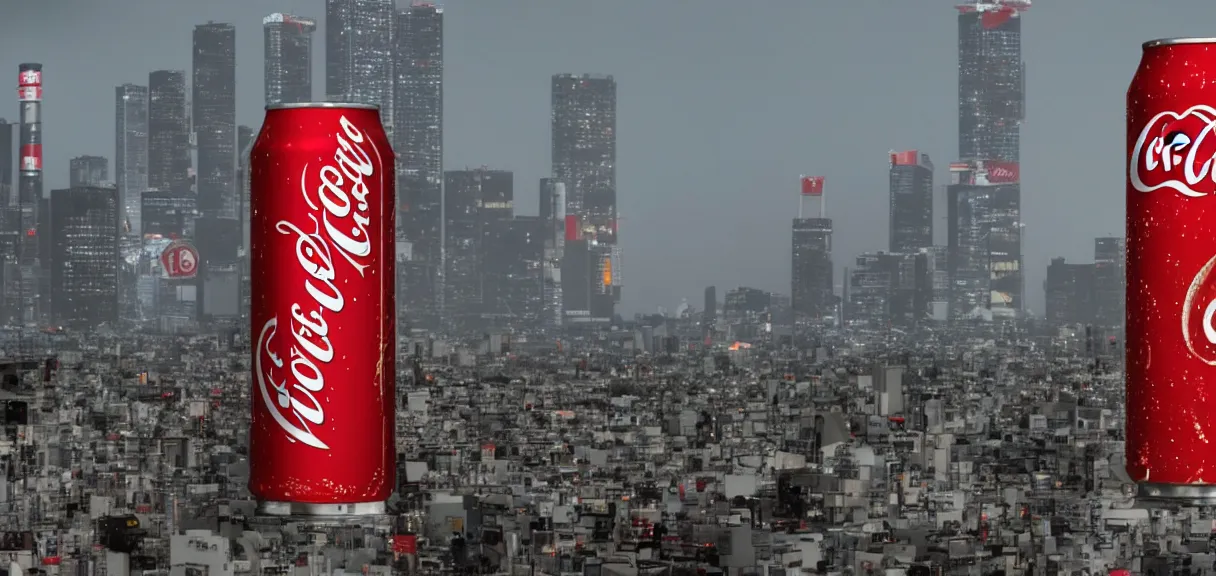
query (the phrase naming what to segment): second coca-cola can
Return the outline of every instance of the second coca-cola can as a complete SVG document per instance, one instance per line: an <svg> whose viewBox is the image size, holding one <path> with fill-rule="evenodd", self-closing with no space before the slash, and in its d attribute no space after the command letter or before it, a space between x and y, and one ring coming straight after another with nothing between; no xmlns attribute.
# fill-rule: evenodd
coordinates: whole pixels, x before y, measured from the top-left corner
<svg viewBox="0 0 1216 576"><path fill-rule="evenodd" d="M376 107L356 104L308 103L270 106L250 157L252 404L249 486L261 513L276 515L357 515L382 513L395 484L394 358L395 354L394 272L394 157Z"/></svg>
<svg viewBox="0 0 1216 576"><path fill-rule="evenodd" d="M1216 39L1180 38L1144 43L1142 58L1127 95L1126 278L1126 469L1139 486L1140 497L1216 502L1216 386L1216 275L1212 274L1216 261L1216 107Z"/></svg>

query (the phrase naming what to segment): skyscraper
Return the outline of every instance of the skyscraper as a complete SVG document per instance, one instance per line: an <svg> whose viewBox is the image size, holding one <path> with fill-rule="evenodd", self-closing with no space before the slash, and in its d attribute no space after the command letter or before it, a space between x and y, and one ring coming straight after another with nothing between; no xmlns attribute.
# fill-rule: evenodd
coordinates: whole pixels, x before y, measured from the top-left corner
<svg viewBox="0 0 1216 576"><path fill-rule="evenodd" d="M443 241L442 235L443 135L443 10L428 3L418 3L397 14L394 38L395 43L393 96L394 112L393 146L397 156L398 229L401 239L410 243L410 264L402 267L400 273L422 277L404 278L400 286L423 286L412 294L403 295L404 313L403 325L424 325L436 317L442 301L441 268Z"/></svg>
<svg viewBox="0 0 1216 576"><path fill-rule="evenodd" d="M264 35L264 59L265 69L264 80L266 105L281 103L307 102L313 100L312 89L312 35L316 28L316 20L280 13L273 13L263 19Z"/></svg>
<svg viewBox="0 0 1216 576"><path fill-rule="evenodd" d="M125 84L116 88L115 133L115 183L118 190L124 228L137 234L140 229L140 195L147 190L149 173L149 87Z"/></svg>
<svg viewBox="0 0 1216 576"><path fill-rule="evenodd" d="M576 217L582 228L578 237L586 241L591 276L590 317L610 321L614 314L614 305L620 298L620 270L617 243L617 223L615 171L616 155L616 83L612 76L557 74L551 78L551 125L552 173L556 179L566 184L567 196L567 214ZM581 265L570 270L582 270Z"/></svg>
<svg viewBox="0 0 1216 576"><path fill-rule="evenodd" d="M831 257L832 245L832 220L828 218L797 218L793 220L791 282L791 305L797 317L817 319L832 315L835 310L834 285L834 269Z"/></svg>
<svg viewBox="0 0 1216 576"><path fill-rule="evenodd" d="M920 154L915 150L890 153L889 190L889 251L893 253L916 254L920 249L933 246L933 166L927 154Z"/></svg>
<svg viewBox="0 0 1216 576"><path fill-rule="evenodd" d="M1027 0L976 0L958 6L958 70L959 160L989 160L1018 162L1020 157L1020 125L1024 118L1024 64L1022 60L1021 14L1031 5Z"/></svg>
<svg viewBox="0 0 1216 576"><path fill-rule="evenodd" d="M965 318L980 310L989 310L993 316L1009 316L1021 311L1024 305L1024 292L1021 248L1020 185L1016 171L1009 173L1001 171L1004 163L955 163L951 165L951 182L947 189L947 242L951 288L949 312L951 318Z"/></svg>
<svg viewBox="0 0 1216 576"><path fill-rule="evenodd" d="M60 324L93 327L104 322L118 321L119 303L118 274L120 209L117 189L105 187L77 187L52 191L50 224L52 240L51 295L51 317Z"/></svg>
<svg viewBox="0 0 1216 576"><path fill-rule="evenodd" d="M475 318L484 312L485 293L484 287L487 235L494 223L511 219L513 215L513 173L509 171L481 169L450 171L445 174L445 244L447 255L445 262L445 318L459 326L472 327Z"/></svg>
<svg viewBox="0 0 1216 576"><path fill-rule="evenodd" d="M395 0L326 0L326 100L380 105L383 125L389 130L393 125L393 20L395 13Z"/></svg>
<svg viewBox="0 0 1216 576"><path fill-rule="evenodd" d="M107 158L96 156L80 156L70 159L69 164L70 174L69 181L71 187L101 187L109 178Z"/></svg>
<svg viewBox="0 0 1216 576"><path fill-rule="evenodd" d="M192 108L193 129L197 148L198 205L201 214L232 217L235 206L236 180L235 63L235 29L231 24L209 23L195 27L193 41L193 88Z"/></svg>
<svg viewBox="0 0 1216 576"><path fill-rule="evenodd" d="M185 194L191 190L190 123L187 115L186 76L182 70L160 70L150 73L149 80L148 128L148 187L159 191Z"/></svg>
<svg viewBox="0 0 1216 576"><path fill-rule="evenodd" d="M1095 269L1095 322L1101 326L1121 328L1125 321L1125 302L1126 280L1125 276L1126 248L1125 238L1120 237L1101 237L1095 239L1094 263Z"/></svg>

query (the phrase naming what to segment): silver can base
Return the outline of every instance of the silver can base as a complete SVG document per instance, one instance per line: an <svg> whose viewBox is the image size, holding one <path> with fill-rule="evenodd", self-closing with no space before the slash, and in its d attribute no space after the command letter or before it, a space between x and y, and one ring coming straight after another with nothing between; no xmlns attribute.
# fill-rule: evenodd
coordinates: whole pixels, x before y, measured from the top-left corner
<svg viewBox="0 0 1216 576"><path fill-rule="evenodd" d="M384 501L361 503L307 503L291 502L259 501L256 510L258 514L273 516L341 517L382 515L386 513L386 506Z"/></svg>
<svg viewBox="0 0 1216 576"><path fill-rule="evenodd" d="M1172 484L1142 483L1137 485L1137 500L1158 501L1176 503L1188 503L1198 505L1216 505L1216 484Z"/></svg>

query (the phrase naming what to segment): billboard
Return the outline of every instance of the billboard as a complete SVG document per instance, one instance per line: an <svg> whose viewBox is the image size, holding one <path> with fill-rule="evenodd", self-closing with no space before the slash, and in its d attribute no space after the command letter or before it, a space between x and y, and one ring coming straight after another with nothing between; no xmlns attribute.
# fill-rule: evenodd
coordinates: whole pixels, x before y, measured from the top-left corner
<svg viewBox="0 0 1216 576"><path fill-rule="evenodd" d="M820 176L801 176L801 194L811 196L821 196L823 193L824 181L824 177Z"/></svg>
<svg viewBox="0 0 1216 576"><path fill-rule="evenodd" d="M171 279L188 279L196 276L199 257L197 249L191 244L183 240L175 240L166 247L159 257L165 276Z"/></svg>

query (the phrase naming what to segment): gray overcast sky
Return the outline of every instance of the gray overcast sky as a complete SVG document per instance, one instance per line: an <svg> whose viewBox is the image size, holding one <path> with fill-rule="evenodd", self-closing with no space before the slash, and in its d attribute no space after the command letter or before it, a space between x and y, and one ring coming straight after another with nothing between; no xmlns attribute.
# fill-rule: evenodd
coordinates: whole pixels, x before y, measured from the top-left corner
<svg viewBox="0 0 1216 576"><path fill-rule="evenodd" d="M625 313L674 306L684 297L699 308L701 289L713 283L721 291L744 284L789 293L790 220L797 210L798 174L825 175L828 214L835 219L836 276L859 252L884 249L887 241L887 150L917 148L932 155L939 187L956 152L956 19L952 0L447 0L445 30L445 162L447 169L479 165L514 170L517 212L536 214L537 182L549 168L549 76L558 72L612 73L618 81L618 185ZM1095 235L1123 235L1123 99L1144 40L1158 37L1215 34L1216 4L1207 0L1038 0L1023 20L1028 99L1021 146L1028 305L1041 314L1045 268L1052 255L1089 262ZM146 82L151 69L190 69L192 26L211 20L235 23L238 35L238 122L257 127L263 102L261 17L276 10L324 19L324 0L0 0L0 64L15 89L17 64L30 60L45 64L45 162L48 189L67 185L69 157L93 153L114 159L114 85ZM315 39L314 90L323 95L323 21ZM938 210L937 239L944 238L944 213ZM2 111L0 116L16 117L16 98Z"/></svg>

